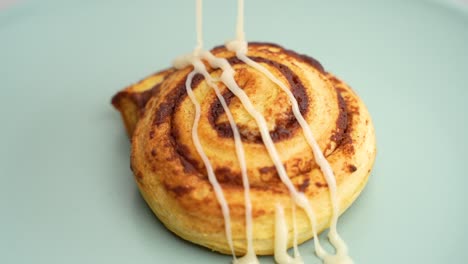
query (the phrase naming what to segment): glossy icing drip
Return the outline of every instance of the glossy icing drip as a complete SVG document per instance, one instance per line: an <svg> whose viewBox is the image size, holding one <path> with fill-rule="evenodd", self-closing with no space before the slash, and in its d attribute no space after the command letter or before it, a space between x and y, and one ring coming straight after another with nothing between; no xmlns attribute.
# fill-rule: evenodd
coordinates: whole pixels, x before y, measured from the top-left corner
<svg viewBox="0 0 468 264"><path fill-rule="evenodd" d="M284 209L281 204L277 204L275 210L275 240L274 257L276 262L280 264L300 264L304 263L300 255L298 254L297 247L295 247L295 257L293 258L288 255L287 251L288 233L288 229L284 213Z"/></svg>
<svg viewBox="0 0 468 264"><path fill-rule="evenodd" d="M207 81L208 85L213 88L225 112L233 132L236 149L236 153L239 161L241 172L244 190L246 221L247 250L247 252L245 256L234 261L234 263L250 264L259 263L254 251L253 244L253 236L252 209L250 195L250 187L247 172L247 168L245 160L245 152L242 143L239 131L229 108L216 83L206 70L204 64L200 61L196 61L194 66L204 77Z"/></svg>
<svg viewBox="0 0 468 264"><path fill-rule="evenodd" d="M192 80L194 75L198 73L195 69L188 76L186 82L186 89L189 97L195 107L195 117L192 129L192 138L194 145L204 164L206 168L208 176L209 181L213 187L216 196L219 203L221 207L224 219L225 225L225 231L228 243L234 257L234 252L232 238L230 220L229 208L225 198L221 187L215 176L211 163L203 150L203 148L199 140L198 131L198 126L200 118L200 106L191 87Z"/></svg>
<svg viewBox="0 0 468 264"><path fill-rule="evenodd" d="M244 0L238 0L237 20L236 31L236 39L240 41L245 41L244 22Z"/></svg>
<svg viewBox="0 0 468 264"><path fill-rule="evenodd" d="M174 62L174 67L181 68L191 65L195 68L188 76L186 82L187 92L195 107L195 118L192 131L192 139L196 149L203 161L207 170L209 180L212 185L222 210L225 223L225 229L227 240L233 256L233 263L259 263L254 251L251 208L247 170L245 160L245 154L237 127L230 111L215 82L207 71L202 61L206 61L214 68L220 68L222 72L220 79L226 86L241 102L246 110L256 121L264 144L278 172L279 177L288 189L293 199L292 213L293 219L295 258L290 257L287 253L287 237L288 231L283 208L279 203L276 207L275 221L275 260L279 263L303 263L297 248L297 234L295 205L300 206L306 213L312 225L316 254L327 264L349 264L353 263L347 252L347 246L338 234L336 227L339 214L336 179L330 166L319 147L311 131L310 127L300 113L298 104L288 87L284 84L262 65L252 60L247 56L248 46L245 40L243 11L244 1L238 0L238 16L235 40L226 43L226 48L235 52L237 57L251 67L262 73L266 76L286 93L292 105L292 109L295 117L303 129L305 137L313 152L315 158L328 184L332 206L332 215L329 238L336 249L336 255L330 255L323 249L318 238L316 218L311 205L304 193L298 192L289 177L272 140L264 117L254 106L247 95L237 84L234 78L235 71L226 59L218 58L209 52L202 49L202 0L197 0L197 46L191 54L179 57ZM213 88L228 118L234 137L237 155L241 170L245 196L247 249L247 253L244 257L236 259L234 252L231 230L229 207L214 173L210 162L203 150L198 135L198 124L200 117L200 106L192 90L191 85L193 78L196 73L202 74L206 80L209 86Z"/></svg>
<svg viewBox="0 0 468 264"><path fill-rule="evenodd" d="M201 0L197 0L196 5L196 23L197 41L197 45L194 50L193 53L193 55L197 56L199 52L203 47L203 38L202 19L202 2Z"/></svg>
<svg viewBox="0 0 468 264"><path fill-rule="evenodd" d="M238 0L238 7L237 36L236 40L226 43L226 48L235 52L238 58L251 67L262 73L278 86L285 92L292 105L293 114L300 125L307 141L313 152L315 159L321 170L326 180L329 187L330 196L332 207L332 216L329 234L328 235L331 242L336 249L336 255L329 255L320 244L317 234L316 221L312 208L308 206L304 209L308 215L313 226L314 239L317 255L324 260L325 263L333 264L338 263L353 263L348 254L348 250L346 244L339 235L337 231L337 223L339 215L339 209L336 179L330 165L324 156L318 145L308 124L300 112L297 100L287 86L277 78L267 69L260 64L250 59L247 55L247 44L245 40L245 34L243 30L243 0ZM287 185L289 185L290 180L282 177L281 173L279 173L282 181ZM296 191L291 192L294 200L297 200L297 196ZM278 170L277 162L274 162L276 166Z"/></svg>
<svg viewBox="0 0 468 264"><path fill-rule="evenodd" d="M250 190L245 159L245 154L238 129L235 123L234 119L224 98L221 94L217 85L206 69L200 57L200 53L204 54L207 52L202 50L203 46L202 37L202 0L197 0L196 16L197 20L197 45L192 54L183 56L175 60L174 67L178 68L182 68L192 63L194 70L187 76L186 89L192 102L195 106L196 113L192 133L192 139L199 155L201 156L207 170L210 183L212 184L218 201L222 209L225 225L225 231L228 243L233 256L233 263L246 264L254 264L259 263L253 247L253 236L252 209L250 197ZM244 257L237 259L235 255L232 238L229 209L228 205L224 197L221 187L216 179L211 164L203 150L198 135L196 131L200 117L200 106L192 90L191 85L193 77L197 73L202 74L211 88L213 88L228 118L231 128L233 132L236 149L236 153L238 158L241 171L244 190L245 205L246 223L247 252Z"/></svg>
<svg viewBox="0 0 468 264"><path fill-rule="evenodd" d="M343 258L349 258L347 247L345 243L338 234L336 226L339 215L339 210L337 193L336 180L333 172L328 162L319 147L308 124L300 112L298 103L294 96L287 86L277 78L267 69L260 64L250 59L247 55L247 43L236 39L226 44L227 49L236 52L236 56L246 64L262 73L278 86L286 93L292 105L293 114L300 125L307 141L313 152L316 162L320 167L329 187L330 195L332 206L332 216L329 235L329 239L336 249L336 257ZM330 257L321 246L319 240L315 239L316 243L315 243L317 255L325 261ZM311 219L313 226L314 237L318 238L316 230L316 219ZM313 213L308 213L310 218L315 218ZM288 176L288 179L284 178L284 181L290 181ZM293 197L296 195L292 192Z"/></svg>
<svg viewBox="0 0 468 264"><path fill-rule="evenodd" d="M222 73L220 79L228 88L241 102L246 110L256 121L260 131L263 142L275 166L282 181L286 186L290 192L294 200L300 207L304 209L311 220L314 226L316 226L314 213L310 204L304 194L297 191L288 176L285 168L280 159L279 153L278 152L269 133L266 121L263 115L257 111L247 95L236 83L234 77L234 70L226 59L218 58L208 52L202 52L202 58L208 62L212 67L221 69ZM318 248L321 249L319 244ZM319 253L323 254L325 253L321 252Z"/></svg>
<svg viewBox="0 0 468 264"><path fill-rule="evenodd" d="M296 258L300 258L300 254L298 248L298 237L297 228L296 209L296 205L293 200L292 203L292 209L293 227L293 241L294 257Z"/></svg>

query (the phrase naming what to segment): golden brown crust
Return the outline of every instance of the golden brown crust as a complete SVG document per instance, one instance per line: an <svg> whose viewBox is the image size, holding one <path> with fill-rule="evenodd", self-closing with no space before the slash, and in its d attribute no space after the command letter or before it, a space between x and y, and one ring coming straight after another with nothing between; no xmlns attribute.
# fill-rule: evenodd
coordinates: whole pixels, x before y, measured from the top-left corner
<svg viewBox="0 0 468 264"><path fill-rule="evenodd" d="M148 100L156 93L160 83L170 74L175 71L172 67L156 73L147 77L139 82L129 86L120 91L112 98L111 102L116 109L120 112L128 135L130 139L137 122L139 119Z"/></svg>
<svg viewBox="0 0 468 264"><path fill-rule="evenodd" d="M203 163L195 150L190 136L194 117L194 107L186 95L185 81L192 68L188 67L166 76L146 106L144 113L138 122L132 139L132 168L141 193L154 212L167 228L183 238L223 253L230 253L224 233L224 221L212 188L208 181ZM275 76L288 85L299 103L301 113L309 124L318 144L324 152L336 176L341 212L348 208L364 187L373 164L376 152L374 130L370 116L365 106L351 88L331 74L324 71L320 64L311 58L284 49L276 45L256 43L249 45L248 56L269 69ZM273 139L288 173L296 188L305 193L310 200L317 216L318 232L327 227L331 216L331 208L327 184L300 129L291 112L291 106L285 94L263 75L236 59L233 53L219 47L212 51L215 56L228 59L236 71L235 79L248 95L257 109L265 116ZM245 150L253 205L254 245L257 254L273 254L274 205L279 202L283 204L289 225L289 245L292 245L291 204L290 196L285 186L281 183L265 148L259 137L256 124L239 102L222 84L218 83L241 132ZM199 75L192 81L192 87L201 105L202 113L198 131L203 148L210 160L220 182L229 205L232 222L232 232L236 254L243 254L246 250L244 196L241 177L232 137L226 117L213 91ZM299 241L304 241L311 238L311 226L303 210L297 210ZM222 72L208 67L209 72L216 78ZM134 122L137 117L127 123Z"/></svg>

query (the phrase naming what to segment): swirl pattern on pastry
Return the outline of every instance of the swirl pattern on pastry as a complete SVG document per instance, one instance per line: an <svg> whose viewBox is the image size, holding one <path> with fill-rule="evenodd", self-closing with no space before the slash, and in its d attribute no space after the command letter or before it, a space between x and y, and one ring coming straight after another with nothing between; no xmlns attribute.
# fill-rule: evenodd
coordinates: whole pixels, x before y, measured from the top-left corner
<svg viewBox="0 0 468 264"><path fill-rule="evenodd" d="M169 229L185 239L224 253L230 253L225 234L222 213L206 175L204 165L194 148L191 136L194 114L194 108L186 93L185 82L192 66L164 75L165 79L157 83L151 98L145 107L132 138L132 168L141 193L157 216ZM372 122L365 106L350 87L329 73L315 60L273 44L261 43L249 43L247 56L265 67L290 88L299 105L300 111L313 133L317 142L335 173L341 211L345 210L359 194L366 182L375 157L375 140ZM265 118L272 138L290 178L297 189L305 194L311 202L317 218L317 232L329 226L332 213L327 185L291 109L291 105L284 92L260 72L246 65L223 47L218 47L211 50L215 56L227 59L235 70L235 80L249 97L255 107ZM288 226L292 227L291 211L292 205L289 191L282 183L260 137L256 123L239 101L220 81L218 86L233 115L241 135L245 151L252 203L254 248L257 254L272 254L274 247L274 232L275 204L282 203ZM213 167L229 206L234 246L237 255L246 252L244 196L241 177L231 130L220 101L201 75L196 75L191 85L201 107L201 116L198 132L201 144ZM302 210L296 210L298 241L302 242L312 237L309 219ZM220 77L221 71L205 65L214 80ZM288 246L292 245L292 228L289 228Z"/></svg>

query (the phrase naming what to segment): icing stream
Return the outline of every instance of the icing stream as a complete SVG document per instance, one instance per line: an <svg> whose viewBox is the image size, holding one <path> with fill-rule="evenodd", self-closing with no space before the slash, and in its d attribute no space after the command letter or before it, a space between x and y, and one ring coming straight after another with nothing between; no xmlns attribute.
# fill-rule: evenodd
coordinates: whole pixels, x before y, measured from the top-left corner
<svg viewBox="0 0 468 264"><path fill-rule="evenodd" d="M295 257L293 258L287 254L288 230L287 224L285 219L284 210L281 204L277 204L275 210L275 239L274 258L277 263L286 264L302 264L303 261L297 250L297 243L295 243Z"/></svg>
<svg viewBox="0 0 468 264"><path fill-rule="evenodd" d="M192 129L192 139L195 147L202 160L203 161L207 171L209 181L213 188L218 201L221 207L224 219L227 240L232 253L235 259L234 249L233 246L230 221L229 209L221 187L215 176L211 163L203 150L203 148L199 140L198 131L198 126L200 118L200 106L191 87L192 80L194 75L198 73L195 69L188 76L186 82L186 88L188 95L195 107L195 117Z"/></svg>
<svg viewBox="0 0 468 264"><path fill-rule="evenodd" d="M332 216L329 235L330 241L335 247L337 251L336 255L346 258L348 254L347 246L346 245L339 235L336 227L339 214L338 200L336 186L336 180L332 170L328 162L325 158L317 143L309 126L300 112L298 103L294 96L288 87L277 78L273 74L260 64L254 61L247 56L247 42L237 39L227 43L226 46L228 50L235 51L238 58L248 65L262 73L266 76L273 82L280 87L282 91L286 93L292 105L293 114L303 130L306 139L313 152L316 161L323 173L329 187L332 209ZM314 238L317 254L322 258L330 258L321 246L316 231L316 220L312 219ZM307 211L312 209L304 208L309 216L309 218L314 218L314 214ZM291 180L281 177L284 183ZM296 196L295 191L291 192L294 198Z"/></svg>
<svg viewBox="0 0 468 264"><path fill-rule="evenodd" d="M213 185L216 195L218 201L221 206L225 223L225 230L227 241L233 256L233 263L246 264L254 264L259 263L254 251L253 244L252 209L250 197L250 189L247 172L247 168L245 160L245 152L241 140L239 131L235 123L234 119L224 98L221 94L215 82L206 69L200 57L200 53L206 54L208 52L202 52L203 43L202 38L202 0L197 0L196 4L197 34L197 45L192 54L186 55L179 58L173 63L176 68L182 68L192 63L194 70L188 76L186 82L186 90L192 102L195 106L195 118L192 130L192 138L198 153L202 158L208 173L210 183ZM198 73L202 74L210 87L214 89L215 93L225 112L233 132L236 149L236 153L238 158L241 171L244 190L246 226L247 248L247 252L244 257L237 259L235 255L232 238L229 209L221 188L214 174L211 164L203 150L199 139L197 130L200 117L200 105L194 95L191 86L193 76Z"/></svg>
<svg viewBox="0 0 468 264"><path fill-rule="evenodd" d="M233 263L259 263L254 251L253 238L252 208L249 194L250 190L245 159L245 155L239 132L228 106L220 92L215 80L208 73L202 60L206 61L214 68L218 68L222 70L219 80L239 99L246 110L253 118L257 124L264 144L283 184L287 187L293 200L292 211L294 238L294 259L287 254L288 230L284 214L284 210L281 204L276 204L275 223L275 260L279 263L303 263L297 248L296 204L304 210L311 222L316 254L327 264L349 264L353 262L348 255L347 246L338 234L336 227L339 214L336 180L331 167L324 156L317 143L308 124L300 112L298 104L290 89L262 65L254 61L247 56L248 49L244 31L244 0L238 0L238 12L236 32L236 39L225 44L226 48L236 53L237 58L266 76L280 88L288 97L292 105L292 111L303 131L305 137L313 152L315 159L328 183L332 208L332 216L329 235L329 239L336 249L336 255L331 255L324 250L320 243L317 233L317 221L310 202L305 195L297 190L287 174L278 152L270 135L265 118L254 106L244 90L239 87L234 78L235 71L226 59L216 57L212 53L203 50L202 33L202 0L197 0L196 13L197 45L191 54L179 57L174 62L174 67L181 68L192 65L194 69L187 77L185 85L189 97L195 107L195 117L192 129L192 139L196 149L205 165L209 180L213 187L224 217L226 238L233 256ZM203 149L198 136L198 123L200 119L200 105L191 87L194 74L202 74L209 86L213 89L225 112L233 132L237 156L241 170L245 201L247 252L244 257L236 259L233 245L229 207L219 183L216 178L211 164Z"/></svg>

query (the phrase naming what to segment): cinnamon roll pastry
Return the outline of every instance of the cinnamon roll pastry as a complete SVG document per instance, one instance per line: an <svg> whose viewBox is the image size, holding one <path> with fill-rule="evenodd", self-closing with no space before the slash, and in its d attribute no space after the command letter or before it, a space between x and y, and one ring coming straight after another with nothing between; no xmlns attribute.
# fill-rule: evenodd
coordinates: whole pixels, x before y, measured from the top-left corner
<svg viewBox="0 0 468 264"><path fill-rule="evenodd" d="M129 135L135 129L132 138L131 166L142 195L153 211L169 230L181 237L192 242L226 254L231 254L225 231L225 223L219 202L208 179L205 165L195 148L192 138L192 128L195 116L195 107L188 97L185 83L193 68L189 66L179 70L170 69L149 77L117 94L112 101L122 115ZM312 58L273 44L261 43L249 43L247 56L267 69L287 86L297 101L300 112L306 121L335 175L340 213L344 212L358 196L367 182L376 154L374 129L371 118L366 107L354 91L345 83L323 69L320 63ZM305 138L304 133L293 114L290 101L284 92L264 74L245 64L223 46L214 48L211 52L214 56L227 59L235 72L234 77L236 82L248 96L257 111L264 116L271 136L289 177L297 190L305 194L315 212L317 233L331 225L332 209L328 185ZM245 152L245 159L250 187L250 197L252 206L253 242L255 253L261 255L274 254L275 205L282 204L288 228L288 248L293 245L292 199L287 187L283 184L263 142L257 124L239 100L222 82L218 81L217 85L237 125ZM200 105L201 115L198 127L199 141L210 162L228 205L234 253L240 256L246 252L246 226L244 189L232 131L225 111L212 88L201 74L196 74L190 84ZM297 240L300 244L312 237L312 226L306 213L299 208L295 208ZM222 72L205 62L206 69L215 81L220 79Z"/></svg>

